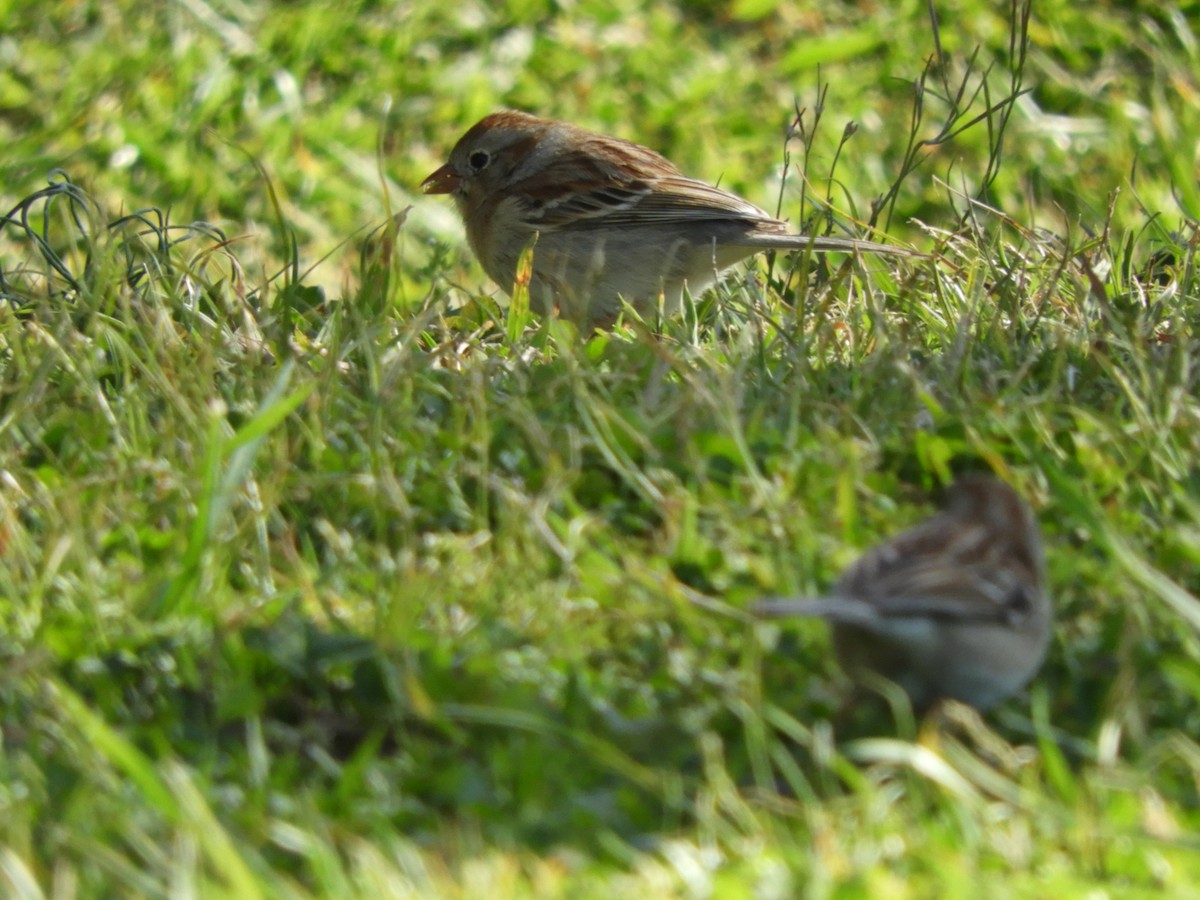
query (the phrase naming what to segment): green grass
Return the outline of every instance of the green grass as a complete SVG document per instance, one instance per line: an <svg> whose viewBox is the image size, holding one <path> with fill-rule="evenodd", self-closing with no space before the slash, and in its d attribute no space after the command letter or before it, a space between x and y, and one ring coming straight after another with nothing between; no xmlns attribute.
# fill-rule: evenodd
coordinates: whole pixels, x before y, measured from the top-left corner
<svg viewBox="0 0 1200 900"><path fill-rule="evenodd" d="M821 897L1191 896L1200 880L1200 402L1197 398L1197 34L1183 7L1038 4L1023 47L1007 11L964 1L942 6L936 44L924 4L618 3L295 5L12 4L0 8L0 214L0 367L0 893L6 896ZM776 259L739 274L655 334L633 323L587 341L556 322L513 328L466 248L448 202L416 191L464 128L497 105L519 106L634 138L801 224L871 220L935 258L910 262ZM864 548L927 513L932 489L969 465L995 469L1030 498L1045 531L1057 623L1049 661L1032 688L982 718L958 708L939 724L881 704L838 719L845 690L820 623L755 624L743 610L762 594L825 589ZM783 145L797 105L805 133ZM925 79L915 126L913 83Z"/></svg>

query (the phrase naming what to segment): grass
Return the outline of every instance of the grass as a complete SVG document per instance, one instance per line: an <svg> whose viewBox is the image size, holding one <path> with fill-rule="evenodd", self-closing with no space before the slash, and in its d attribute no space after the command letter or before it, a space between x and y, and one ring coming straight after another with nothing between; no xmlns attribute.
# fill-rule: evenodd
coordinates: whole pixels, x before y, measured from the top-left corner
<svg viewBox="0 0 1200 900"><path fill-rule="evenodd" d="M1200 601L1197 366L1196 35L1181 7L1039 4L1023 43L1018 16L964 0L941 8L936 43L924 3L814 10L773 2L555 5L517 0L506 5L14 5L5 11L0 94L0 272L0 886L10 896L733 897L1189 896L1200 879ZM800 223L870 221L937 257L910 263L772 260L739 275L654 334L632 322L586 340L559 323L509 321L466 250L448 203L415 192L465 126L502 103L553 114L639 140ZM982 718L958 707L939 725L882 703L844 724L835 715L845 691L819 623L756 624L742 610L762 594L823 589L866 547L926 513L931 491L961 467L984 465L1010 479L1033 503L1045 532L1057 622L1049 662L1030 689Z"/></svg>

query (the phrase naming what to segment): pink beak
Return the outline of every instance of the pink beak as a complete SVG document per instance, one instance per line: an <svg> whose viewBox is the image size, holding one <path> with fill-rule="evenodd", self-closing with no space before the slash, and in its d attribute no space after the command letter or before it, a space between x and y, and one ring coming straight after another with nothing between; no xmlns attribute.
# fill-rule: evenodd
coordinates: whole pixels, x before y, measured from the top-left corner
<svg viewBox="0 0 1200 900"><path fill-rule="evenodd" d="M421 189L428 194L447 194L456 191L464 179L447 163L428 176L421 184Z"/></svg>

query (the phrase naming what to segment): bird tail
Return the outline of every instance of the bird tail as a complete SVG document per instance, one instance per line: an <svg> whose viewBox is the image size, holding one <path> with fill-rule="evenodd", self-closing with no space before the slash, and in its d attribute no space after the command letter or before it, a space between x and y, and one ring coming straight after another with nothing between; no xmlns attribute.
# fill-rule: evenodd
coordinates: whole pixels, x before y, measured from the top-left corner
<svg viewBox="0 0 1200 900"><path fill-rule="evenodd" d="M828 596L824 597L775 597L765 598L752 604L750 610L753 614L765 618L804 617L815 617L848 624L866 624L878 620L878 612L870 603L849 597Z"/></svg>
<svg viewBox="0 0 1200 900"><path fill-rule="evenodd" d="M926 255L909 249L859 239L791 234L754 234L751 239L751 244L758 248L820 252L871 253L917 258Z"/></svg>

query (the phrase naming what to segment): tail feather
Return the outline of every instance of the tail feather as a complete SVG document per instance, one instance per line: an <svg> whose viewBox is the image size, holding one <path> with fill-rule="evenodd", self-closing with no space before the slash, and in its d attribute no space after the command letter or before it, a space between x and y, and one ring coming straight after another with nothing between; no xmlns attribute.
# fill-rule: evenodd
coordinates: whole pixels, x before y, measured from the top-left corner
<svg viewBox="0 0 1200 900"><path fill-rule="evenodd" d="M830 596L813 598L803 597L773 597L760 600L751 605L750 610L756 615L766 618L801 617L815 617L850 624L867 624L879 620L878 611L869 602L847 597Z"/></svg>
<svg viewBox="0 0 1200 900"><path fill-rule="evenodd" d="M919 252L896 246L892 246L859 239L791 234L754 234L748 242L753 246L767 249L771 248L818 252L873 253L915 258L926 256Z"/></svg>

